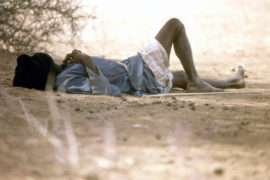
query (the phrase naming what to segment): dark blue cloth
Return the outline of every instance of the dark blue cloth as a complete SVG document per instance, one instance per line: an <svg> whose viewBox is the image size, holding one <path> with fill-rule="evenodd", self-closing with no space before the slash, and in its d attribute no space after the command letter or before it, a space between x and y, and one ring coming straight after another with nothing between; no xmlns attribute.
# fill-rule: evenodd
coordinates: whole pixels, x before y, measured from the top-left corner
<svg viewBox="0 0 270 180"><path fill-rule="evenodd" d="M50 70L54 69L54 65L53 60L48 54L42 53L36 53L32 56L29 56L25 54L18 56L17 61L17 65L15 71L15 75L13 81L13 86L16 86L29 88L33 88L41 90L45 90L48 75L50 71Z"/></svg>
<svg viewBox="0 0 270 180"><path fill-rule="evenodd" d="M125 60L120 63L107 59L101 58L102 57L90 56L95 65L98 67L99 73L98 75L80 63L75 63L65 68L61 73L57 75L55 84L57 89L63 90L69 93L98 94L105 94L113 96L121 96L121 93L128 93L132 94L136 96L141 96L145 94L152 94L163 93L164 87L157 83L148 67L144 65L142 57L139 52L136 56L132 56Z"/></svg>

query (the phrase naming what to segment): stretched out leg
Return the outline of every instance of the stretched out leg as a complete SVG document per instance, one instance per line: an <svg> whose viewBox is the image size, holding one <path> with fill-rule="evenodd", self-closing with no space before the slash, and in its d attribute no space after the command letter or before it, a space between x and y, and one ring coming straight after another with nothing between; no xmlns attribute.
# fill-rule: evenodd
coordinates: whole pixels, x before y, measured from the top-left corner
<svg viewBox="0 0 270 180"><path fill-rule="evenodd" d="M178 19L174 18L167 21L167 22L161 29L158 33L155 38L160 42L165 49L169 57L170 54L172 45L174 45L174 49L177 56L180 60L185 71L187 75L187 91L190 92L211 92L222 91L222 89L219 89L212 86L206 82L200 79L195 68L191 47L185 31L184 25L183 25Z"/></svg>
<svg viewBox="0 0 270 180"><path fill-rule="evenodd" d="M241 88L245 87L244 72L243 68L240 65L236 74L230 78L222 80L202 79L214 87L219 88L225 89L228 88ZM175 87L179 87L185 89L187 88L187 76L185 72L183 71L176 71L172 72L174 76L173 82L173 86Z"/></svg>

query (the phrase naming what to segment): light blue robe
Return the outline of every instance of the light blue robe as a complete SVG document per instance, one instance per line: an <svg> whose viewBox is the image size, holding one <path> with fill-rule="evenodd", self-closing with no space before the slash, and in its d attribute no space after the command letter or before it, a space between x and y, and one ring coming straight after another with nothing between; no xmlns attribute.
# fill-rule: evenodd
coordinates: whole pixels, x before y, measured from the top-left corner
<svg viewBox="0 0 270 180"><path fill-rule="evenodd" d="M166 93L167 88L162 86L156 81L148 67L144 63L142 57L140 53L136 55L128 58L120 63L110 60L95 56L91 56L91 58L94 63L98 68L99 73L98 75L81 63L74 63L65 68L61 73L56 76L55 87L57 90L62 91L69 93L90 94L104 94L112 96L121 96L122 93L128 93L132 94L136 96L141 96L147 94L151 94Z"/></svg>

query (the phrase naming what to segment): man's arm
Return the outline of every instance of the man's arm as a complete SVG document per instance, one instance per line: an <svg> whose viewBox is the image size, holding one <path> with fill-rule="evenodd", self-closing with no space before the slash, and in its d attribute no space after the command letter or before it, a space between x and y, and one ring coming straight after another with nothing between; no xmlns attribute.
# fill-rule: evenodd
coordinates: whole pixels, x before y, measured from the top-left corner
<svg viewBox="0 0 270 180"><path fill-rule="evenodd" d="M99 74L98 68L97 67L93 62L91 59L91 57L83 53L79 53L81 54L77 54L73 57L76 59L77 58L81 61L78 61L82 63L86 66L96 74Z"/></svg>
<svg viewBox="0 0 270 180"><path fill-rule="evenodd" d="M67 63L69 64L70 63L82 63L96 74L99 74L97 66L95 65L91 59L91 57L86 54L81 52L82 51L77 50L73 50L71 54L68 54L66 58L68 57Z"/></svg>

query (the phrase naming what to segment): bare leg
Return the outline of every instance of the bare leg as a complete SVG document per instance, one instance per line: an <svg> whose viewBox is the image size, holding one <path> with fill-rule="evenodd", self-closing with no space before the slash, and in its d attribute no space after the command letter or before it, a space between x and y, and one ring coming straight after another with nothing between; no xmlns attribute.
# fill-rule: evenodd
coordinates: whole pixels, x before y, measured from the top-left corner
<svg viewBox="0 0 270 180"><path fill-rule="evenodd" d="M238 71L233 77L223 80L219 80L203 79L210 84L215 87L224 89L229 88L243 88L245 87L244 72L243 68L240 66L238 67Z"/></svg>
<svg viewBox="0 0 270 180"><path fill-rule="evenodd" d="M174 49L177 56L180 60L187 75L187 91L190 92L211 92L224 91L221 89L219 89L212 86L206 82L199 78L194 64L191 47L185 31L184 25L177 19L173 18L168 21L162 28L156 36L155 38L160 42L165 49L169 57L170 55L172 45L174 45Z"/></svg>
<svg viewBox="0 0 270 180"><path fill-rule="evenodd" d="M225 89L228 88L241 88L245 87L244 72L243 68L240 65L238 68L238 72L232 77L227 79L221 80L203 79L205 81L214 87L219 88ZM185 89L187 88L187 76L185 72L183 71L176 71L172 72L174 76L173 82L173 86L175 87L179 87Z"/></svg>

